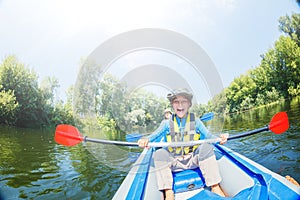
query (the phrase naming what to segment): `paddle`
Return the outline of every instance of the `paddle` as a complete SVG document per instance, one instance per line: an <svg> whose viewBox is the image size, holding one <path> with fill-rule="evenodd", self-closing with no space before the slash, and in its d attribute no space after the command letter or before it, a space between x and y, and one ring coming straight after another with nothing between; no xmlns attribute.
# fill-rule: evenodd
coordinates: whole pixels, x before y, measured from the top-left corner
<svg viewBox="0 0 300 200"><path fill-rule="evenodd" d="M95 139L82 136L78 129L76 127L69 125L62 124L57 126L55 133L55 141L60 144L67 146L73 146L83 141L86 142L92 142L106 144L111 144L125 146L138 146L138 143L134 142L115 141L109 140ZM284 132L289 128L289 124L287 114L284 112L280 112L275 114L267 126L250 131L231 136L227 139L229 140L243 137L247 136L261 132L270 130L276 134L280 134ZM194 141L186 142L175 142L171 143L165 142L151 142L147 145L150 147L171 147L188 146L192 146L197 144L206 143L211 143L220 142L220 137L215 139L211 139Z"/></svg>
<svg viewBox="0 0 300 200"><path fill-rule="evenodd" d="M143 137L152 134L150 133L146 133L142 134L138 133L132 133L130 134L126 134L126 141L131 142L136 141ZM205 122L213 119L214 115L214 113L212 112L207 113L203 114L200 118L201 121Z"/></svg>
<svg viewBox="0 0 300 200"><path fill-rule="evenodd" d="M227 140L230 140L239 138L255 134L261 132L270 130L271 131L276 134L280 134L284 132L289 128L289 124L288 117L286 112L279 112L273 116L269 124L264 127L249 131L235 135L229 137Z"/></svg>
<svg viewBox="0 0 300 200"><path fill-rule="evenodd" d="M207 121L212 120L214 116L214 113L212 112L207 113L203 114L200 118L200 120L204 122Z"/></svg>

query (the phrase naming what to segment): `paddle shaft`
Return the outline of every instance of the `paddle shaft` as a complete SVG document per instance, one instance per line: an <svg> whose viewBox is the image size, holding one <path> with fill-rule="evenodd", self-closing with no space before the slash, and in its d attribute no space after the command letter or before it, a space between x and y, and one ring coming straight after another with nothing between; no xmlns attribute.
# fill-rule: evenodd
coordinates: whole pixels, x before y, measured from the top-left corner
<svg viewBox="0 0 300 200"><path fill-rule="evenodd" d="M175 147L186 146L190 146L197 145L205 143L213 143L220 142L221 140L221 138L215 138L213 139L208 139L195 141L183 142L174 142L176 143L168 142L150 143L147 145L150 147ZM267 126L253 130L245 132L235 135L228 137L227 141L228 140L236 139L248 136L259 133L265 131L269 131L269 127L267 124Z"/></svg>
<svg viewBox="0 0 300 200"><path fill-rule="evenodd" d="M208 139L195 141L183 142L178 142L174 143L170 142L152 142L148 143L148 147L171 147L190 146L197 145L205 143L213 143L221 141L221 139L220 138L217 138L213 139ZM92 142L106 144L110 144L122 146L139 146L138 143L134 142L115 141L109 140L96 139L92 138L84 137L84 141L88 142ZM236 139L244 137L258 133L269 130L269 128L270 127L266 126L264 127L249 131L239 134L228 137L227 141L228 140Z"/></svg>
<svg viewBox="0 0 300 200"><path fill-rule="evenodd" d="M84 137L84 141L87 142L91 142L105 144L110 144L122 146L138 146L138 143L134 142L127 142L121 141L105 140L92 138Z"/></svg>
<svg viewBox="0 0 300 200"><path fill-rule="evenodd" d="M212 143L219 142L220 140L220 138L217 138L213 139L208 139L195 141L183 142L178 142L174 143L170 142L150 142L148 143L148 147L172 147L189 146L198 145L204 143ZM119 141L107 140L97 139L85 137L84 138L83 140L86 142L90 142L106 144L110 144L122 146L139 146L138 143L134 142L129 142Z"/></svg>
<svg viewBox="0 0 300 200"><path fill-rule="evenodd" d="M227 141L228 140L230 140L240 138L251 135L265 131L268 131L269 130L269 126L267 126L253 130L242 133L228 137Z"/></svg>

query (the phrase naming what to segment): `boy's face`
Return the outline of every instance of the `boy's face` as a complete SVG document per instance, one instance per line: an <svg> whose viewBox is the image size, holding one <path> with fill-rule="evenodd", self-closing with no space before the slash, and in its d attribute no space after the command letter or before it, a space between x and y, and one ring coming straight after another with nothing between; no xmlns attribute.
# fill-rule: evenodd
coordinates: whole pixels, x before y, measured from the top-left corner
<svg viewBox="0 0 300 200"><path fill-rule="evenodd" d="M179 118L181 118L185 117L191 105L190 101L186 98L183 96L176 96L176 97L172 102L172 106L175 112Z"/></svg>

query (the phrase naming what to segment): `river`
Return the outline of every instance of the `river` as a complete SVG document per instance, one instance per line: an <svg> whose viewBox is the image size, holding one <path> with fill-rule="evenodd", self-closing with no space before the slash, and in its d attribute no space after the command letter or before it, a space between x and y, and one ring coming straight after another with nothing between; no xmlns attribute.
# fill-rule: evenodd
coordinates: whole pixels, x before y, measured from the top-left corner
<svg viewBox="0 0 300 200"><path fill-rule="evenodd" d="M111 199L129 170L135 154L131 148L123 148L115 151L113 146L96 144L92 148L87 144L80 144L73 147L66 147L55 143L54 139L54 130L34 130L0 126L0 195L2 199L98 199ZM269 132L264 132L251 136L230 141L225 145L234 150L263 165L271 170L284 176L290 175L300 182L300 98L254 110L228 116L221 120L217 118L207 124L207 127L213 131L222 123L222 131L233 134L262 127L268 124L272 116L279 111L286 111L289 117L290 127L288 131L279 135Z"/></svg>

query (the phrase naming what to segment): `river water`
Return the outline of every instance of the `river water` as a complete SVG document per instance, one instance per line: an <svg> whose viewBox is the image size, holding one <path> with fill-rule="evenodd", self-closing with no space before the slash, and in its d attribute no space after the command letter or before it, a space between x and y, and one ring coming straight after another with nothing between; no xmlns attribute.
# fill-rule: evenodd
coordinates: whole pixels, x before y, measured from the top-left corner
<svg viewBox="0 0 300 200"><path fill-rule="evenodd" d="M115 151L113 146L96 144L96 147L92 148L86 144L82 144L72 147L65 147L54 142L54 130L40 130L24 129L0 126L0 199L111 199L129 170L135 155L136 155L131 148L122 147L122 153ZM251 136L230 141L225 145L230 148L261 164L275 172L284 176L290 175L300 182L300 98L278 104L238 114L230 115L223 119L214 118L214 121L207 123L207 127L214 132L222 123L222 131L233 134L262 127L268 124L272 116L279 111L286 111L289 117L290 127L288 131L280 135L277 135L270 132L264 132Z"/></svg>

